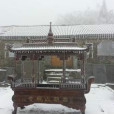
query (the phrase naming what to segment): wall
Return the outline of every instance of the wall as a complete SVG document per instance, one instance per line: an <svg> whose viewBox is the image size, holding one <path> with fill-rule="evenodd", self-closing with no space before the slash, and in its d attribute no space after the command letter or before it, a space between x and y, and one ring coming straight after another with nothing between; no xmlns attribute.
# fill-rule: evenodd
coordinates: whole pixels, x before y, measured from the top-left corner
<svg viewBox="0 0 114 114"><path fill-rule="evenodd" d="M91 76L95 76L95 83L114 83L114 64L87 64L86 67L86 73L87 77Z"/></svg>
<svg viewBox="0 0 114 114"><path fill-rule="evenodd" d="M4 69L0 69L0 82L5 81L7 81L7 76L13 74L14 68L12 67L7 67Z"/></svg>

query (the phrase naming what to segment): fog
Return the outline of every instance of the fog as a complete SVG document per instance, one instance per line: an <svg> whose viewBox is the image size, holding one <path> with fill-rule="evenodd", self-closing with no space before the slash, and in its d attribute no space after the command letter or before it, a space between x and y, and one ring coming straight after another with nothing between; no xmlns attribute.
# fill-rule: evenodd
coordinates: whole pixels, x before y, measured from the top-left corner
<svg viewBox="0 0 114 114"><path fill-rule="evenodd" d="M59 17L61 17L68 14L75 12L87 10L87 9L92 10L99 9L97 8L101 7L103 0L0 0L0 26L13 25L42 25L49 24L50 21L52 21L54 25L55 24L58 22ZM114 5L114 0L105 0L107 5L107 8L110 10L114 10L113 3Z"/></svg>

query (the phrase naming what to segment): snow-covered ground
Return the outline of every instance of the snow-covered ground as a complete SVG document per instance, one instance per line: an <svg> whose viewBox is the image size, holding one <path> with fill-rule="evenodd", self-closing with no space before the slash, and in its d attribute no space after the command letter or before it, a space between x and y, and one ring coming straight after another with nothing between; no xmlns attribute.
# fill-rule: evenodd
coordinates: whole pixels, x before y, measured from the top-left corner
<svg viewBox="0 0 114 114"><path fill-rule="evenodd" d="M87 100L86 107L86 114L114 114L114 91L110 88L104 85L99 85L93 84L91 88L91 89L90 93L85 95ZM64 106L55 104L34 104L29 106L28 105L25 109L21 110L19 107L17 113L18 114L79 114L80 112L71 108L68 108ZM13 106L11 98L12 98L13 92L10 88L11 87L0 87L0 114L11 114L13 109Z"/></svg>

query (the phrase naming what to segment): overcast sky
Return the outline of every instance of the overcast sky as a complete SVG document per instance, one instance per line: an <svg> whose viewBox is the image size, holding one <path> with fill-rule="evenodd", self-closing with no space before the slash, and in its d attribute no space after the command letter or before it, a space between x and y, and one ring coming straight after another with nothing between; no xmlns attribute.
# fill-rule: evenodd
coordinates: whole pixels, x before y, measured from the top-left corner
<svg viewBox="0 0 114 114"><path fill-rule="evenodd" d="M50 20L51 21L55 24L57 19L59 16L67 14L71 12L71 13L80 10L85 10L88 8L92 9L96 9L101 6L102 2L102 0L0 0L0 26L9 25L40 25L49 24ZM105 0L107 4L108 9L114 9L114 0Z"/></svg>

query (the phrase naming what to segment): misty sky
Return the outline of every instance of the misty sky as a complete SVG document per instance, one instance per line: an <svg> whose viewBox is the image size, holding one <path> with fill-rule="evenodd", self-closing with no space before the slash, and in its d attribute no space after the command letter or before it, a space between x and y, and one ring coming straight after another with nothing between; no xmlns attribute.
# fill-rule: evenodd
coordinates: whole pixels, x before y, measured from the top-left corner
<svg viewBox="0 0 114 114"><path fill-rule="evenodd" d="M71 12L71 13L80 10L86 10L87 8L92 9L96 9L100 7L102 3L102 0L0 0L0 26L9 25L40 25L49 24L50 20L51 21L55 24L59 16L67 14ZM108 9L113 9L114 11L114 0L105 0L107 4Z"/></svg>

